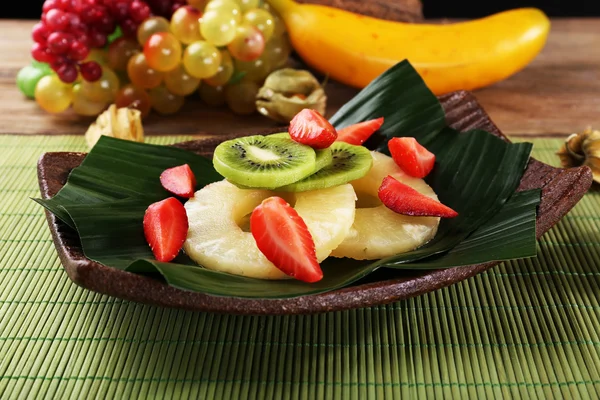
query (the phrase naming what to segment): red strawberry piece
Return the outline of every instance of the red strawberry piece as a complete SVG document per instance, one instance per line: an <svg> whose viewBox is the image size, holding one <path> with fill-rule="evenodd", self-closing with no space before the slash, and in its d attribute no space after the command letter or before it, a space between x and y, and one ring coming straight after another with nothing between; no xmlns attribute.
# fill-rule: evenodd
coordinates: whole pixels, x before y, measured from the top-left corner
<svg viewBox="0 0 600 400"><path fill-rule="evenodd" d="M384 121L383 117L366 121L348 126L338 130L338 134L337 141L342 141L354 145L361 145L375 132L381 127Z"/></svg>
<svg viewBox="0 0 600 400"><path fill-rule="evenodd" d="M161 185L168 191L178 196L188 198L193 197L196 185L197 184L195 176L188 164L183 165L167 169L161 174L160 179Z"/></svg>
<svg viewBox="0 0 600 400"><path fill-rule="evenodd" d="M168 262L174 259L181 249L186 238L188 230L188 221L186 211L182 203L174 197L169 198L152 204L146 210L143 221L144 233L146 240L149 244L156 259L162 262Z"/></svg>
<svg viewBox="0 0 600 400"><path fill-rule="evenodd" d="M274 196L266 199L254 209L250 219L250 229L260 251L279 269L286 274L304 282L313 283L322 279L323 274L316 257L315 245L311 235L304 221L292 207L282 198Z"/></svg>
<svg viewBox="0 0 600 400"><path fill-rule="evenodd" d="M443 204L431 198L420 193L411 187L400 182L391 176L387 176L383 181L378 191L378 196L385 206L397 213L405 215L416 216L430 216L450 218L458 216L457 212Z"/></svg>
<svg viewBox="0 0 600 400"><path fill-rule="evenodd" d="M423 178L430 173L434 166L435 160L435 155L419 144L415 138L411 137L397 137L392 139L388 143L388 147L392 157L398 166L409 175L418 178Z"/></svg>
<svg viewBox="0 0 600 400"><path fill-rule="evenodd" d="M315 149L323 149L328 147L337 139L337 133L335 129L318 111L311 109L302 109L291 121L288 129L291 139L299 143L307 145Z"/></svg>

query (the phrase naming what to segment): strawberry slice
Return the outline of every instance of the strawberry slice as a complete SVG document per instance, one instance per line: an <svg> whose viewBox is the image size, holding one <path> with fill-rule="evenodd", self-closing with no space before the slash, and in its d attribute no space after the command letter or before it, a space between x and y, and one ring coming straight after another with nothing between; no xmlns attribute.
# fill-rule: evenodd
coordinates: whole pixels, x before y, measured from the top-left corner
<svg viewBox="0 0 600 400"><path fill-rule="evenodd" d="M188 198L193 197L197 182L194 174L188 164L183 165L167 169L160 175L160 181L162 186L168 191L178 196Z"/></svg>
<svg viewBox="0 0 600 400"><path fill-rule="evenodd" d="M458 216L458 213L449 207L431 198L420 193L411 187L400 182L391 176L388 175L383 181L378 191L378 196L385 206L397 213L405 215L416 216L430 216L450 218Z"/></svg>
<svg viewBox="0 0 600 400"><path fill-rule="evenodd" d="M335 129L318 111L311 109L303 109L291 120L288 130L291 138L296 142L307 145L315 149L321 149L329 147L336 139L338 135Z"/></svg>
<svg viewBox="0 0 600 400"><path fill-rule="evenodd" d="M186 238L188 230L188 221L186 211L182 203L174 197L170 197L166 199L152 204L147 209L144 216L143 223L144 233L146 240L149 244L156 259L162 262L168 262L174 259L181 249Z"/></svg>
<svg viewBox="0 0 600 400"><path fill-rule="evenodd" d="M405 172L409 175L418 178L423 178L430 173L434 166L435 160L435 155L419 144L415 138L411 137L397 137L392 139L387 143L392 157L397 165Z"/></svg>
<svg viewBox="0 0 600 400"><path fill-rule="evenodd" d="M250 229L260 251L279 269L286 274L304 282L313 283L322 279L323 274L316 257L315 245L311 235L304 221L292 207L282 198L274 196L266 199L252 211L250 222Z"/></svg>
<svg viewBox="0 0 600 400"><path fill-rule="evenodd" d="M342 141L354 145L362 145L375 132L381 127L384 121L383 117L366 121L348 126L338 130L338 134L337 141Z"/></svg>

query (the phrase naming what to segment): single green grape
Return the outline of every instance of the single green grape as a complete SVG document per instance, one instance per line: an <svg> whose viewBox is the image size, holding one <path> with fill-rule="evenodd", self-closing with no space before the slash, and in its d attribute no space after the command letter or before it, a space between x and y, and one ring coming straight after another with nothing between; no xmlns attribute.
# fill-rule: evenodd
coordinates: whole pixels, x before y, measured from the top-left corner
<svg viewBox="0 0 600 400"><path fill-rule="evenodd" d="M168 91L168 89L163 85L156 87L149 90L149 94L151 101L152 109L158 113L164 115L168 115L173 114L180 110L183 105L185 101L184 97L176 95Z"/></svg>
<svg viewBox="0 0 600 400"><path fill-rule="evenodd" d="M143 89L138 88L130 84L129 84L122 87L117 94L115 101L115 105L119 108L125 107L132 108L139 110L142 117L146 117L150 113L151 105L150 95Z"/></svg>
<svg viewBox="0 0 600 400"><path fill-rule="evenodd" d="M242 13L255 8L258 8L260 4L260 0L236 0L236 3L240 6Z"/></svg>
<svg viewBox="0 0 600 400"><path fill-rule="evenodd" d="M108 66L115 71L125 71L129 60L133 55L141 51L141 47L137 41L129 38L121 37L110 44L107 52Z"/></svg>
<svg viewBox="0 0 600 400"><path fill-rule="evenodd" d="M221 86L226 84L234 73L234 67L232 59L228 51L226 50L221 50L221 62L219 66L218 72L212 76L203 80L207 85L216 86Z"/></svg>
<svg viewBox="0 0 600 400"><path fill-rule="evenodd" d="M245 81L262 82L268 75L272 70L270 65L265 57L266 53L263 53L258 59L251 61L247 62L235 59L234 60L235 71L244 74L242 80Z"/></svg>
<svg viewBox="0 0 600 400"><path fill-rule="evenodd" d="M201 80L188 74L183 65L179 64L176 68L166 73L164 79L165 87L172 93L181 96L186 96L192 93L197 89L201 82Z"/></svg>
<svg viewBox="0 0 600 400"><path fill-rule="evenodd" d="M226 104L225 93L225 86L216 86L206 85L202 84L199 89L199 93L200 97L206 104L217 107L222 106Z"/></svg>
<svg viewBox="0 0 600 400"><path fill-rule="evenodd" d="M35 98L35 89L37 84L42 77L49 75L53 72L51 69L39 66L33 64L24 67L20 70L18 74L16 79L17 85L20 90L26 97L31 98Z"/></svg>
<svg viewBox="0 0 600 400"><path fill-rule="evenodd" d="M171 18L170 27L171 31L176 38L184 44L188 44L203 39L200 33L199 20L202 14L199 9L191 6L184 6L177 9L173 14Z"/></svg>
<svg viewBox="0 0 600 400"><path fill-rule="evenodd" d="M107 107L107 103L103 102L98 102L92 101L86 97L81 84L75 84L73 87L73 100L72 107L75 113L79 115L86 116L96 116L100 114Z"/></svg>
<svg viewBox="0 0 600 400"><path fill-rule="evenodd" d="M249 81L243 81L236 84L228 85L225 90L225 94L227 105L235 114L248 115L256 112L256 96L259 90L259 87L257 83Z"/></svg>
<svg viewBox="0 0 600 400"><path fill-rule="evenodd" d="M200 21L200 31L203 38L214 46L225 46L233 40L236 34L236 28L238 24L238 20L231 14L217 10L207 10L202 17Z"/></svg>
<svg viewBox="0 0 600 400"><path fill-rule="evenodd" d="M187 46L184 52L183 59L183 64L188 74L199 79L209 78L217 73L221 62L221 55L218 49L211 44L205 41L197 41Z"/></svg>
<svg viewBox="0 0 600 400"><path fill-rule="evenodd" d="M243 18L243 22L251 25L256 27L262 34L265 42L269 41L269 40L273 35L275 24L272 14L267 11L263 9L255 8L256 9L251 9L244 13Z"/></svg>
<svg viewBox="0 0 600 400"><path fill-rule="evenodd" d="M87 98L88 100L93 102L108 103L113 102L120 86L120 80L113 70L106 66L102 67L102 75L97 81L91 82L84 80L81 81L81 94Z"/></svg>
<svg viewBox="0 0 600 400"><path fill-rule="evenodd" d="M264 2L261 8L267 11L272 15L274 28L273 32L273 36L281 36L286 32L286 28L285 23L280 15L276 11L268 2Z"/></svg>
<svg viewBox="0 0 600 400"><path fill-rule="evenodd" d="M52 69L50 65L48 63L36 61L37 60L31 60L31 65L36 68L40 69L49 73L52 73Z"/></svg>
<svg viewBox="0 0 600 400"><path fill-rule="evenodd" d="M204 10L205 13L211 10L216 11L221 14L229 14L234 17L235 21L239 23L241 20L242 14L242 10L240 6L236 1L232 0L210 0L207 4Z"/></svg>
<svg viewBox="0 0 600 400"><path fill-rule="evenodd" d="M108 65L108 57L107 50L95 48L90 50L87 57L85 58L83 62L94 61L95 61L102 66Z"/></svg>
<svg viewBox="0 0 600 400"><path fill-rule="evenodd" d="M59 113L67 110L70 106L73 99L73 88L72 84L67 84L61 81L56 74L53 74L42 77L38 82L35 89L34 96L39 106L46 111L52 113Z"/></svg>
<svg viewBox="0 0 600 400"><path fill-rule="evenodd" d="M131 57L128 63L127 68L128 76L132 84L143 89L149 89L160 85L164 77L164 73L152 69L148 64L144 53L138 53Z"/></svg>
<svg viewBox="0 0 600 400"><path fill-rule="evenodd" d="M236 31L236 35L234 39L227 47L231 55L235 58L241 61L254 61L260 57L265 47L265 43L262 33L255 27L246 23L237 27Z"/></svg>
<svg viewBox="0 0 600 400"><path fill-rule="evenodd" d="M267 63L271 66L272 70L278 69L286 65L292 50L292 46L286 34L282 36L274 36L266 43L264 51L263 56Z"/></svg>
<svg viewBox="0 0 600 400"><path fill-rule="evenodd" d="M137 35L138 43L142 46L144 46L148 38L155 33L164 32L170 32L170 22L166 18L158 16L154 16L145 20L138 26Z"/></svg>
<svg viewBox="0 0 600 400"><path fill-rule="evenodd" d="M166 72L172 70L181 62L182 50L181 42L172 34L168 32L160 32L154 34L149 37L144 46L144 54L149 67L160 72Z"/></svg>

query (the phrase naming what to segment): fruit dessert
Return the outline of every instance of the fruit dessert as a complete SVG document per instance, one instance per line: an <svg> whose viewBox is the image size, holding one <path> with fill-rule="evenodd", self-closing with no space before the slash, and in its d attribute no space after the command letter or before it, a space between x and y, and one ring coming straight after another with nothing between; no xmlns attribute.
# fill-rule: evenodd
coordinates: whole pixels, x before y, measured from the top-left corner
<svg viewBox="0 0 600 400"><path fill-rule="evenodd" d="M157 260L169 262L182 250L193 260L206 268L227 273L262 279L294 278L310 283L319 281L327 271L321 270L320 263L328 257L362 259L379 259L415 249L430 241L436 233L441 218L452 218L458 215L454 210L440 203L434 191L423 179L435 167L435 156L412 138L394 138L387 144L392 157L376 151L371 151L362 145L383 123L382 119L367 121L337 131L316 110L304 109L293 118L287 132L265 136L260 135L248 136L222 142L214 151L213 167L225 178L195 191L196 179L187 164L164 171L160 178L163 187L175 196L154 204L148 208L144 222L146 237Z"/></svg>
<svg viewBox="0 0 600 400"><path fill-rule="evenodd" d="M354 221L350 230L344 241L334 251L332 256L339 257L347 257L355 259L377 259L412 250L429 241L436 233L440 218L433 216L415 216L398 213L389 208L378 198L378 191L384 179L389 176L415 190L419 193L437 201L437 196L428 184L420 178L411 177L398 166L392 158L378 152L371 152L373 160L373 166L365 176L351 183L357 195L358 201Z"/></svg>
<svg viewBox="0 0 600 400"><path fill-rule="evenodd" d="M200 190L185 205L189 223L188 235L184 245L185 253L195 261L208 268L239 275L267 279L280 279L286 277L259 249L253 235L257 233L254 227L250 233L250 218L255 208L270 198L285 198L276 192L258 189L241 189L225 180L211 184ZM311 236L317 261L323 261L346 237L354 220L356 196L350 183L325 189L296 193L292 196L285 196L287 204L291 205L304 222ZM273 242L272 247L278 246Z"/></svg>

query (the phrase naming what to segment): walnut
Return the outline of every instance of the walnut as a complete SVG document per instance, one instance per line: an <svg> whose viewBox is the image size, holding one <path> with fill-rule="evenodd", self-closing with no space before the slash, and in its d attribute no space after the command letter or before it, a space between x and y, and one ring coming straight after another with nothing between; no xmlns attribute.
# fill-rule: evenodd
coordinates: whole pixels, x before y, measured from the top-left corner
<svg viewBox="0 0 600 400"><path fill-rule="evenodd" d="M592 171L594 181L600 184L600 131L594 130L587 128L583 132L571 134L566 140L560 150L556 153L559 157L563 167L573 167L583 165L590 167Z"/></svg>

